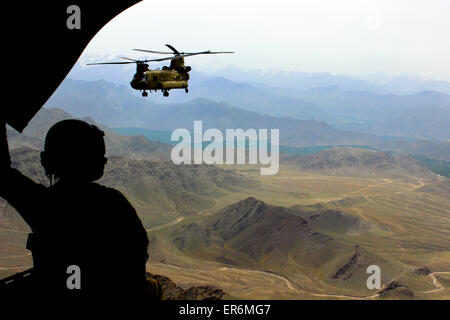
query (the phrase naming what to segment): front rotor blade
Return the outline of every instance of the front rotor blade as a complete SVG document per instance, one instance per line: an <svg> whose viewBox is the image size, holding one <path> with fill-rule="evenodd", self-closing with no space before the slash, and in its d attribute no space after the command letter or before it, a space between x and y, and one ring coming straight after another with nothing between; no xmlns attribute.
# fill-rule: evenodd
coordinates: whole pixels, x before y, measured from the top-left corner
<svg viewBox="0 0 450 320"><path fill-rule="evenodd" d="M99 65L114 64L126 64L137 63L135 62L106 62L102 63L87 63L87 65Z"/></svg>

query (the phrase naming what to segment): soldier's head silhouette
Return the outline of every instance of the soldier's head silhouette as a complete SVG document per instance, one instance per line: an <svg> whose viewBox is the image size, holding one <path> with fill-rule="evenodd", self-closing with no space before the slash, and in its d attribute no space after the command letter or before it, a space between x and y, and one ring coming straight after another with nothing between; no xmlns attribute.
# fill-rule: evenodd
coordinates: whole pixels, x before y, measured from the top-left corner
<svg viewBox="0 0 450 320"><path fill-rule="evenodd" d="M103 175L104 167L107 161L105 154L104 132L99 129L95 126L80 120L71 119L58 122L50 128L45 138L44 149L41 153L41 162L45 170L47 176L52 180L56 178L62 181L83 182L91 182L97 180Z"/></svg>

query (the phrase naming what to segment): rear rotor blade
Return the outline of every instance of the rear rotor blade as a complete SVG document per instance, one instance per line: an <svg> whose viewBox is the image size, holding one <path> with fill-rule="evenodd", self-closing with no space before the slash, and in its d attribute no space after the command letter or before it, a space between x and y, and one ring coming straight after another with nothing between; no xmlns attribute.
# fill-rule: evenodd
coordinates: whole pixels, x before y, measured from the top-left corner
<svg viewBox="0 0 450 320"><path fill-rule="evenodd" d="M176 55L185 55L204 54L216 54L229 53L233 53L235 52L225 51L214 51L216 52L211 51L207 50L209 51L197 52L182 52L180 53L177 51ZM166 52L150 50L142 49L134 49L132 50L149 53L166 54L175 54L171 52Z"/></svg>
<svg viewBox="0 0 450 320"><path fill-rule="evenodd" d="M144 60L145 62L154 61L159 61L172 60L186 57L196 55L205 54L209 53L206 51L204 52L193 53L185 54L181 54L171 57L166 58L162 58L154 59Z"/></svg>
<svg viewBox="0 0 450 320"><path fill-rule="evenodd" d="M221 51L211 52L211 51L207 53L209 54L229 54L234 53L236 52L225 51Z"/></svg>
<svg viewBox="0 0 450 320"><path fill-rule="evenodd" d="M156 51L152 50L138 49L132 49L135 51L145 52L149 53L164 54L173 54L173 52L168 52Z"/></svg>
<svg viewBox="0 0 450 320"><path fill-rule="evenodd" d="M219 51L221 52L217 51L211 51L207 50L209 51L197 52L183 52L182 54L192 55L197 54L218 54L229 53L233 53L235 52L225 51Z"/></svg>
<svg viewBox="0 0 450 320"><path fill-rule="evenodd" d="M181 53L177 51L174 47L169 44L166 44L166 46L172 50L175 54L179 55Z"/></svg>

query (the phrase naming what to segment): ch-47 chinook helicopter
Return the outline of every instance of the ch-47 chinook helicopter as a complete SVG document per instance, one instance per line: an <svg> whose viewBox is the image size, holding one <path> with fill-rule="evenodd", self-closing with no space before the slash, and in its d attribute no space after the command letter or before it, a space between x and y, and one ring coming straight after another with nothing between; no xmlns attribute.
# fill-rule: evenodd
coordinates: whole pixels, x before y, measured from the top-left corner
<svg viewBox="0 0 450 320"><path fill-rule="evenodd" d="M170 45L166 44L167 47L173 51L171 52L167 52L139 49L134 49L132 50L149 53L164 54L169 54L174 56L163 58L138 60L122 57L122 59L131 60L126 62L114 62L88 63L88 65L121 64L127 64L136 63L136 71L130 84L132 88L142 91L142 96L145 97L149 95L145 90L153 91L161 90L163 92L163 96L168 97L170 89L184 89L187 94L188 90L189 71L191 71L191 67L184 64L184 57L208 54L235 53L233 52L225 51L215 52L211 51L193 52L180 52ZM148 62L157 62L164 61L167 60L171 60L170 66L164 66L162 69L154 70L149 69Z"/></svg>

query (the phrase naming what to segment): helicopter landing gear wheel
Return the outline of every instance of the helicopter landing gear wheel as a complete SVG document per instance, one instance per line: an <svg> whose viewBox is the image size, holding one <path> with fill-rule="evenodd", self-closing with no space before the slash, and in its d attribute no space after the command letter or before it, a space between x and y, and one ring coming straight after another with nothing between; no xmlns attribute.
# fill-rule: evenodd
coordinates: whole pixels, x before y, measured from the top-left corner
<svg viewBox="0 0 450 320"><path fill-rule="evenodd" d="M187 88L185 88L185 92L188 93L189 91L189 89Z"/></svg>
<svg viewBox="0 0 450 320"><path fill-rule="evenodd" d="M148 95L149 94L145 91L143 91L142 94L143 97L147 97Z"/></svg>
<svg viewBox="0 0 450 320"><path fill-rule="evenodd" d="M169 93L167 90L163 92L163 96L166 97L170 96L169 95Z"/></svg>

